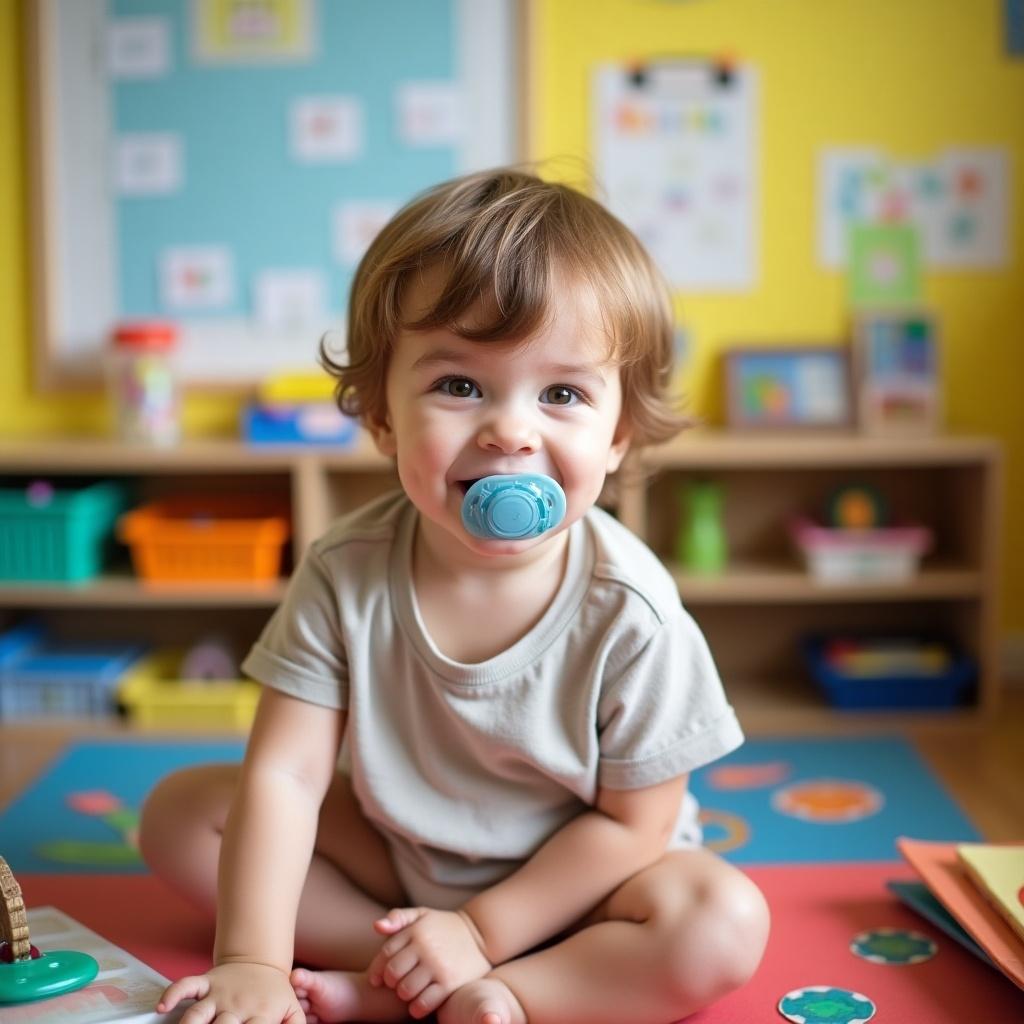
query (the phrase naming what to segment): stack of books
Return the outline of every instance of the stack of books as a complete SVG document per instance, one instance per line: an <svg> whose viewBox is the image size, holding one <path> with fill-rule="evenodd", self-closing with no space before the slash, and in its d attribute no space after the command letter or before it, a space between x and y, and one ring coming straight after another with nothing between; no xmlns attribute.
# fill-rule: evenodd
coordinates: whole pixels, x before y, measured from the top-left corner
<svg viewBox="0 0 1024 1024"><path fill-rule="evenodd" d="M896 842L902 855L920 876L920 882L891 882L887 885L900 899L974 953L1000 970L1018 986L1024 990L1024 843L1004 844L937 842L901 838Z"/></svg>

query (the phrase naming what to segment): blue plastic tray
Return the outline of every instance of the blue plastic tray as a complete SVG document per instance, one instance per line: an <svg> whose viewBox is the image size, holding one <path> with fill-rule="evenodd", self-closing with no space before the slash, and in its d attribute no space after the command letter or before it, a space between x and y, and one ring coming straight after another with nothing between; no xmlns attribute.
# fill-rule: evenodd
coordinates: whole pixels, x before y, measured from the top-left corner
<svg viewBox="0 0 1024 1024"><path fill-rule="evenodd" d="M0 720L55 716L68 717L99 717L111 714L116 705L116 687L125 670L144 653L145 647L135 644L58 642L49 637L39 622L31 619L0 636Z"/></svg>
<svg viewBox="0 0 1024 1024"><path fill-rule="evenodd" d="M945 672L932 675L897 675L873 677L852 676L838 671L827 660L824 653L829 637L807 637L802 644L804 658L812 677L830 703L836 708L852 710L933 709L950 709L964 704L970 693L977 673L976 662L968 656L954 651L951 665Z"/></svg>

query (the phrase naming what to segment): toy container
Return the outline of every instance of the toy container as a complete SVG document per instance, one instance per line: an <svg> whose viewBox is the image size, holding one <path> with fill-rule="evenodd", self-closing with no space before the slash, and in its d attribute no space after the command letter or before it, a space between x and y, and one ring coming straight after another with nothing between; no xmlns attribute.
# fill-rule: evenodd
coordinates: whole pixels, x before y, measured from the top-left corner
<svg viewBox="0 0 1024 1024"><path fill-rule="evenodd" d="M218 496L182 496L151 502L121 516L117 534L130 548L135 571L145 581L159 583L271 582L280 576L284 544L291 533L287 501L265 496L222 495Z"/></svg>
<svg viewBox="0 0 1024 1024"><path fill-rule="evenodd" d="M932 546L932 532L924 526L913 525L871 529L846 529L822 527L806 519L799 519L792 524L791 533L794 543L804 559L807 569L816 580L828 584L869 583L900 583L911 579L918 571L921 558Z"/></svg>
<svg viewBox="0 0 1024 1024"><path fill-rule="evenodd" d="M45 481L36 481L24 487L0 487L0 581L23 581L80 582L94 578L102 568L108 542L112 539L116 520L126 505L126 493L121 485L110 482L56 487Z"/></svg>
<svg viewBox="0 0 1024 1024"><path fill-rule="evenodd" d="M109 355L109 386L114 412L117 436L127 443L161 446L172 446L180 439L181 391L176 364L178 333L175 324L158 321L137 321L118 325L112 334Z"/></svg>
<svg viewBox="0 0 1024 1024"><path fill-rule="evenodd" d="M964 703L976 678L977 670L974 659L945 645L948 655L943 664L930 671L925 667L911 670L907 665L895 666L889 673L883 670L865 674L844 669L828 656L830 637L810 636L802 641L802 653L810 674L830 704L842 710L931 710L951 709ZM877 641L863 640L868 648Z"/></svg>
<svg viewBox="0 0 1024 1024"><path fill-rule="evenodd" d="M183 655L180 651L160 650L138 661L122 679L118 689L118 698L133 722L146 728L203 728L230 731L246 730L251 726L261 689L257 683L247 680L190 680L178 678Z"/></svg>
<svg viewBox="0 0 1024 1024"><path fill-rule="evenodd" d="M53 639L39 622L31 619L0 636L0 720L43 717L96 718L111 715L116 707L115 691L123 674L144 652L144 646L135 644L66 642Z"/></svg>

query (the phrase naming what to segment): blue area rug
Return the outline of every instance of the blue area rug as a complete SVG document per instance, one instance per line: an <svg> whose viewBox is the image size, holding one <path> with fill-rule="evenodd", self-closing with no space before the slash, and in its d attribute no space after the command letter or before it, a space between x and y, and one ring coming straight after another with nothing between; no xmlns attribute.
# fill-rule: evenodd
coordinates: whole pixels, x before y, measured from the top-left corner
<svg viewBox="0 0 1024 1024"><path fill-rule="evenodd" d="M703 809L706 843L736 863L757 864L887 861L899 859L893 841L901 834L921 839L970 840L980 837L911 745L901 738L833 738L823 739L749 740L739 751L694 775L691 785ZM138 810L147 792L163 776L180 767L201 762L241 760L243 743L135 741L99 741L74 744L0 816L0 851L15 872L60 873L144 872L133 842Z"/></svg>

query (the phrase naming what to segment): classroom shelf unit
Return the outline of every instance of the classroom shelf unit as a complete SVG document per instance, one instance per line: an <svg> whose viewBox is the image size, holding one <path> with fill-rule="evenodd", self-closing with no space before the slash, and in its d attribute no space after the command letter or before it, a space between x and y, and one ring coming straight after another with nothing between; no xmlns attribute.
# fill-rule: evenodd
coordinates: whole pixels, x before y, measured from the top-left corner
<svg viewBox="0 0 1024 1024"><path fill-rule="evenodd" d="M823 731L903 723L966 726L998 708L997 609L1002 464L999 444L991 439L947 436L915 439L879 439L853 435L744 435L695 431L638 457L604 502L659 555L676 578L682 598L705 632L734 704L749 731ZM189 442L168 450L126 447L110 440L0 441L0 477L9 482L76 477L125 480L140 501L185 491L278 494L290 500L294 534L285 573L332 518L397 485L393 467L365 441L347 452L249 447L234 441ZM155 643L182 643L212 626L244 645L251 642L284 592L285 578L263 586L144 586L125 567L84 585L0 584L0 625L33 611L66 632L93 635L128 629ZM882 629L942 631L978 660L979 678L973 705L951 712L839 713L827 706L807 678L798 656L799 638L808 632ZM928 523L937 538L918 575L904 583L821 584L806 573L789 546L787 524L795 514L816 510L831 490L855 480L881 490L898 517ZM676 533L684 513L683 487L694 480L714 480L721 489L730 556L726 569L715 577L690 574L673 561Z"/></svg>

